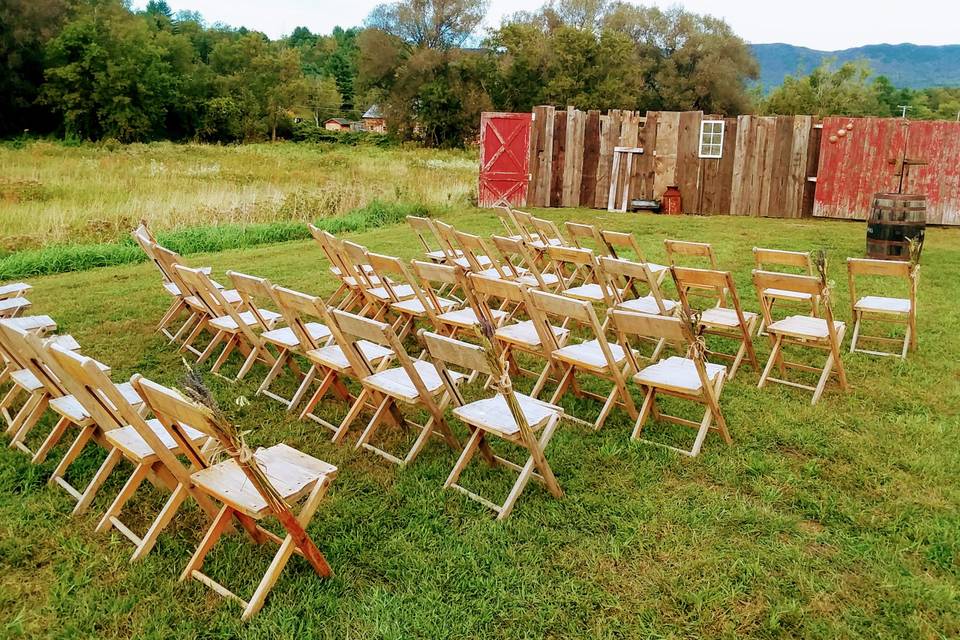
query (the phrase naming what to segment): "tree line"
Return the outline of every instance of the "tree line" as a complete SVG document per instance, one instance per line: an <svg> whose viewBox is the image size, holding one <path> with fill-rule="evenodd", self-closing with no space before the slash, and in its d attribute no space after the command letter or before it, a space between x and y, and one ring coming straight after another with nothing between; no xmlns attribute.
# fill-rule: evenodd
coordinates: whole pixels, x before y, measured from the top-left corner
<svg viewBox="0 0 960 640"><path fill-rule="evenodd" d="M125 142L162 139L225 142L306 137L330 117L358 118L370 105L379 105L393 135L438 146L458 146L475 136L482 110L527 111L537 104L574 105L582 109L697 110L730 115L758 111L766 113L820 113L824 108L853 115L882 114L910 99L915 117L936 117L953 108L958 92L906 94L859 68L822 68L807 76L791 78L767 97L749 85L758 77L758 67L747 45L724 21L675 8L664 10L608 0L550 0L537 11L515 13L481 36L479 32L486 10L485 0L400 0L375 7L362 26L318 35L301 26L279 41L249 29L206 24L196 12L173 12L164 0L151 0L143 11L133 11L126 0L6 0L0 4L0 136L49 135L91 140L110 138Z"/></svg>

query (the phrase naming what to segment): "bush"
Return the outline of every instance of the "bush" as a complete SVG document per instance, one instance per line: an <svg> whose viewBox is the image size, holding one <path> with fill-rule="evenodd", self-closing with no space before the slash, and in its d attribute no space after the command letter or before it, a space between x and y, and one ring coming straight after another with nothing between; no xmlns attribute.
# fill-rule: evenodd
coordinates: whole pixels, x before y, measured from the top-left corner
<svg viewBox="0 0 960 640"><path fill-rule="evenodd" d="M368 145L383 148L394 147L400 144L397 139L389 135L366 131L329 131L321 127L317 127L313 122L303 121L293 125L292 137L294 141L316 143L340 144L352 146Z"/></svg>
<svg viewBox="0 0 960 640"><path fill-rule="evenodd" d="M16 252L0 259L0 281L141 262L146 260L146 256L133 240L128 238L121 242L86 245L67 245L46 247L41 249ZM276 222L263 224L210 226L158 233L158 241L163 245L183 255L221 251L305 239L311 237L306 224L291 222ZM429 212L425 206L405 203L386 203L375 200L369 204L344 215L324 218L315 221L316 226L333 234L357 232L404 222L407 215L427 216Z"/></svg>

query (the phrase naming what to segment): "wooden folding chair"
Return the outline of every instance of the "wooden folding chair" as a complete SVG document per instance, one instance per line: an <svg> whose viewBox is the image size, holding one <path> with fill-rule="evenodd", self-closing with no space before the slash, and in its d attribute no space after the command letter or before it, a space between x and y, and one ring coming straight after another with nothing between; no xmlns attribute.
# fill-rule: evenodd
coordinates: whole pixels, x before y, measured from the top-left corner
<svg viewBox="0 0 960 640"><path fill-rule="evenodd" d="M432 290L428 291L423 290L418 279L411 271L410 267L397 257L368 253L370 263L383 282L391 300L388 309L398 317L393 324L394 329L401 341L413 329L416 320L441 314L461 308L463 304L460 300L443 297ZM413 297L402 297L395 292L393 278L404 286L404 291L412 291ZM440 290L455 288L451 286L442 286Z"/></svg>
<svg viewBox="0 0 960 640"><path fill-rule="evenodd" d="M511 209L511 216L517 229L522 237L522 240L531 244L535 242L542 246L542 241L534 223L534 217L533 215L523 211Z"/></svg>
<svg viewBox="0 0 960 640"><path fill-rule="evenodd" d="M23 312L30 308L32 304L25 296L28 292L32 290L32 286L21 282L4 285L0 285L0 319L15 318L22 315Z"/></svg>
<svg viewBox="0 0 960 640"><path fill-rule="evenodd" d="M549 402L554 405L569 389L579 396L589 397L604 404L594 424L571 416L570 418L599 430L615 406L622 406L634 420L638 415L634 402L627 388L624 376L630 366L627 355L618 343L609 343L590 302L530 289L528 311L533 314L540 313L543 318L542 323L547 325L549 318L565 318L581 326L588 334L586 340L561 346L552 334L542 336L544 355L560 370L559 383ZM613 387L606 397L581 388L575 379L578 372L611 382Z"/></svg>
<svg viewBox="0 0 960 640"><path fill-rule="evenodd" d="M97 532L103 532L115 528L136 546L130 561L141 559L151 551L161 533L172 520L184 499L191 495L189 473L176 457L180 450L176 443L166 438L162 425L155 419L145 420L146 408L137 392L130 383L114 384L103 364L47 341L42 348L48 356L65 374L61 377L72 394L69 398L77 417L71 419L82 428L51 476L49 483L59 485L77 501L72 514L80 514L88 509L97 493L122 459L127 459L135 468L97 526ZM170 491L171 495L142 538L120 520L123 507L134 495L144 480ZM91 441L107 450L107 456L85 488L79 490L66 480L67 470ZM217 510L202 496L194 496L212 519ZM207 440L200 432L191 431L191 436L200 443Z"/></svg>
<svg viewBox="0 0 960 640"><path fill-rule="evenodd" d="M609 300L612 294L604 278L597 273L597 259L591 250L557 246L548 246L545 250L546 255L553 266L553 273L560 278L560 289L556 292L565 296L594 303L603 303Z"/></svg>
<svg viewBox="0 0 960 640"><path fill-rule="evenodd" d="M542 390L549 377L550 369L550 357L545 358L544 367L539 372L524 368L515 358L514 351L520 352L542 358L544 354L542 337L550 330L557 345L564 346L571 331L562 327L542 324L542 314L530 313L528 309L527 286L520 283L471 273L468 277L473 295L472 299L478 305L481 317L486 317L491 324L497 326L495 311L508 311L511 322L505 322L495 330L495 337L502 345L503 357L509 366L511 373L531 376L537 380L529 396L536 398ZM500 306L495 306L490 302L500 301ZM525 315L530 319L524 320L518 319Z"/></svg>
<svg viewBox="0 0 960 640"><path fill-rule="evenodd" d="M693 457L698 454L709 431L717 430L729 445L731 440L719 403L719 399L726 379L726 366L706 362L704 355L705 349L681 318L673 317L652 316L614 309L608 312L613 330L618 334L624 351L633 359L629 337L638 336L647 339L663 340L687 347L687 357L674 356L642 368L634 361L637 373L633 374L633 381L644 391L644 400L631 437ZM698 431L692 449L686 450L642 438L641 433L652 414L654 419L694 428ZM664 413L658 409L656 399L658 394L665 395L704 405L704 414L700 423Z"/></svg>
<svg viewBox="0 0 960 640"><path fill-rule="evenodd" d="M362 408L372 401L376 406L376 411L358 440L356 448L369 450L398 465L406 465L413 461L427 443L431 435L439 435L454 451L460 451L460 444L443 415L450 398L435 366L429 362L409 357L390 325L333 309L331 315L346 343L343 350L354 372L372 372L361 379L363 389L341 426L338 435L342 438ZM399 427L412 427L419 430L419 434L410 449L402 459L372 444L372 439L384 421L388 421ZM368 359L360 343L365 340L394 352L398 366L380 370ZM401 405L426 409L429 417L422 425L404 417L400 409ZM465 376L457 374L452 382L457 383Z"/></svg>
<svg viewBox="0 0 960 640"><path fill-rule="evenodd" d="M570 239L570 245L576 248L596 250L603 250L604 242L600 234L600 230L595 225L570 221L566 221L564 225L567 235ZM587 246L591 244L594 246Z"/></svg>
<svg viewBox="0 0 960 640"><path fill-rule="evenodd" d="M598 261L600 274L606 278L611 296L607 301L607 307L650 315L673 316L680 307L677 302L663 297L658 276L654 274L649 263L634 262L626 259L601 256ZM650 357L652 361L658 359L667 342L659 338ZM647 290L646 295L641 295L641 290Z"/></svg>
<svg viewBox="0 0 960 640"><path fill-rule="evenodd" d="M266 350L255 329L270 331L282 315L269 309L259 308L246 309L241 298L238 305L231 304L204 271L177 265L176 271L191 295L201 302L198 324L180 347L181 351L190 351L198 356L196 364L200 364L209 358L220 344L225 344L211 371L216 375L234 349L238 348L246 357L243 367L249 368L257 360L262 360L270 367L275 361L271 353ZM203 330L209 331L213 336L202 352L192 346Z"/></svg>
<svg viewBox="0 0 960 640"><path fill-rule="evenodd" d="M23 331L43 335L56 329L56 324L50 316L38 316L32 315L6 319L11 325ZM0 340L0 385L5 385L9 379L12 372L20 367L15 366L13 358L7 354L3 348L2 340ZM3 416L9 426L10 418L5 407L2 403L2 398L7 394L3 393L0 397L0 406L4 407Z"/></svg>
<svg viewBox="0 0 960 640"><path fill-rule="evenodd" d="M196 492L221 503L221 507L180 577L181 582L191 577L224 597L238 601L244 609L241 620L247 620L259 611L293 553L303 556L320 577L330 577L332 572L324 556L307 534L306 530L338 472L336 467L283 444L251 451L243 445L221 439L224 426L216 424L211 411L164 387L136 375L131 381L165 428L169 437L180 444L188 458L199 469L190 475L190 481ZM235 518L256 543L274 542L279 548L249 602L245 601L226 587L201 571L205 559ZM205 452L188 433L195 428L217 441L230 459L211 465ZM283 538L256 523L269 516L275 517L286 532ZM290 507L305 497L299 512L295 517Z"/></svg>
<svg viewBox="0 0 960 640"><path fill-rule="evenodd" d="M810 252L791 251L753 247L753 252L756 270L765 271L782 271L786 267L801 275L814 276L813 265ZM816 316L819 300L801 292L772 289L761 292L760 305L766 307L772 312L774 303L779 300L789 303L799 303L810 307L812 315ZM762 317L758 329L758 335L764 335L764 321Z"/></svg>
<svg viewBox="0 0 960 640"><path fill-rule="evenodd" d="M633 256L632 261L647 264L650 270L657 278L658 285L662 282L669 270L667 266L648 261L642 249L633 234L626 232L621 232L606 230L601 230L602 247L608 256L612 258L623 258L631 260L624 252L632 252Z"/></svg>
<svg viewBox="0 0 960 640"><path fill-rule="evenodd" d="M350 404L355 399L344 384L344 379L357 378L351 368L351 363L340 346L343 340L336 340L338 330L334 325L327 306L320 298L275 285L274 294L297 340L296 354L305 358L310 366L288 406L291 411L298 406L316 380L320 379L320 384L299 415L300 419L309 418L336 433L340 427L312 413L317 403L331 391L341 400ZM360 346L369 361L379 365L385 360L389 360L392 353L378 345L363 342ZM317 340L318 327L323 327L324 341Z"/></svg>
<svg viewBox="0 0 960 640"><path fill-rule="evenodd" d="M430 359L434 364L455 406L451 412L470 429L471 435L457 462L444 484L444 488L453 488L497 513L497 520L504 520L509 516L518 498L532 477L545 485L552 495L561 498L563 493L545 456L545 451L563 415L563 409L519 393L513 392L525 420L519 424L511 412L505 397L500 392L493 397L468 403L463 398L454 377L457 373L447 368L448 364L493 375L482 348L437 334L421 331L421 339L425 342ZM478 450L490 467L503 466L520 474L503 504L498 505L458 484L460 476ZM522 466L493 453L486 439L487 435L495 436L526 450L530 455Z"/></svg>
<svg viewBox="0 0 960 640"><path fill-rule="evenodd" d="M509 262L501 262L490 249L484 239L479 236L459 231L453 230L452 235L461 251L467 265L464 269L469 273L473 273L505 279L516 279L527 273L524 269L515 266Z"/></svg>
<svg viewBox="0 0 960 640"><path fill-rule="evenodd" d="M408 223L414 231L418 238L424 250L424 254L428 260L438 263L444 263L448 262L451 249L445 246L445 240L440 235L434 224L434 221L428 218L408 215L406 219ZM454 254L453 257L460 257L460 254L453 250Z"/></svg>
<svg viewBox="0 0 960 640"><path fill-rule="evenodd" d="M414 260L411 264L414 274L420 281L420 290L426 299L424 306L426 315L436 332L453 337L462 330L469 330L480 324L476 309L469 305L451 311L437 312L442 306L442 298L435 292L441 290L466 292L467 286L466 276L463 270L457 266L433 264ZM492 319L497 326L508 318L508 313L501 310L493 310Z"/></svg>
<svg viewBox="0 0 960 640"><path fill-rule="evenodd" d="M822 317L795 315L774 321L767 306L760 305L766 324L766 330L772 342L772 350L758 383L758 388L762 388L769 381L814 392L811 404L816 404L822 394L831 375L836 375L842 390L847 391L849 387L840 354L840 350L846 325L841 321L834 321L826 287L818 277L753 270L753 281L759 298L763 291L770 288L799 293L805 293L820 300L821 313ZM782 354L783 346L793 345L810 349L826 350L828 354L822 369L800 363L787 361ZM787 368L820 374L816 387L785 379ZM775 363L779 369L781 377L775 378L770 376Z"/></svg>
<svg viewBox="0 0 960 640"><path fill-rule="evenodd" d="M4 421L4 429L7 435L13 437L22 422L33 410L33 394L43 388L43 384L26 367L23 356L15 345L8 345L5 332L0 331L0 384L8 385L0 400L0 414ZM19 342L21 334L28 333L44 335L56 329L56 323L48 316L22 316L18 318L11 318L0 320L11 333L11 339ZM79 344L70 335L56 336L71 348L79 349ZM27 396L25 401L17 402L22 395Z"/></svg>
<svg viewBox="0 0 960 640"><path fill-rule="evenodd" d="M537 237L531 243L534 248L539 249L550 247L571 247L571 245L562 234L557 226L553 221L541 218L531 216L529 220L536 232Z"/></svg>
<svg viewBox="0 0 960 640"><path fill-rule="evenodd" d="M739 297L731 274L728 272L675 266L670 269L683 306L687 309L697 309L701 311L700 325L704 333L736 341L739 345L737 352L733 355L720 351L707 350L708 355L733 361L727 375L732 380L745 356L755 371L760 371L752 343L752 335L760 315L742 309ZM690 299L696 296L699 300L706 299L709 304L693 304Z"/></svg>
<svg viewBox="0 0 960 640"><path fill-rule="evenodd" d="M897 356L905 360L909 351L917 348L916 306L920 264L914 265L906 261L895 261L847 258L847 265L852 317L855 322L849 351L884 356ZM907 297L903 298L872 295L857 297L856 282L857 276L866 277L872 276L905 280L907 284ZM864 320L905 325L903 340L886 336L870 336L861 333L861 325ZM900 346L900 353L858 348L858 342L863 339L883 344L892 344Z"/></svg>
<svg viewBox="0 0 960 640"><path fill-rule="evenodd" d="M168 329L175 318L182 312L187 310L180 289L166 272L164 263L159 260L154 251L154 246L158 244L154 235L143 222L131 232L131 236L157 268L160 272L163 288L173 299L170 306L162 317L157 330L170 340L175 335Z"/></svg>
<svg viewBox="0 0 960 640"><path fill-rule="evenodd" d="M487 254L475 251L469 259L465 254L464 249L461 245L457 230L450 224L437 220L433 222L439 239L447 254L446 264L459 267L467 271L482 271L492 268L492 262Z"/></svg>
<svg viewBox="0 0 960 640"><path fill-rule="evenodd" d="M306 353L327 346L332 339L332 332L326 323L316 321L315 305L301 305L301 298L307 295L288 289L270 283L270 296L283 316L286 326L260 335L265 343L273 346L277 351L274 364L258 388L257 395L264 395L285 405L288 411L292 411L300 404L312 380L313 368L306 374L302 373L295 356L306 357ZM285 368L292 374L298 385L296 392L288 399L269 389L280 376ZM308 296L312 303L314 296Z"/></svg>
<svg viewBox="0 0 960 640"><path fill-rule="evenodd" d="M308 227L312 236L321 249L330 264L329 271L338 279L338 287L327 300L328 305L340 308L350 308L351 304L356 301L354 291L357 287L356 280L347 273L341 262L340 250L337 244L337 240L334 236L308 222Z"/></svg>
<svg viewBox="0 0 960 640"><path fill-rule="evenodd" d="M520 283L545 290L557 290L560 286L561 280L556 274L543 270L543 261L538 260L531 251L527 241L500 236L492 236L491 240L501 257L501 264L505 265L509 264L511 269L519 275L515 278Z"/></svg>

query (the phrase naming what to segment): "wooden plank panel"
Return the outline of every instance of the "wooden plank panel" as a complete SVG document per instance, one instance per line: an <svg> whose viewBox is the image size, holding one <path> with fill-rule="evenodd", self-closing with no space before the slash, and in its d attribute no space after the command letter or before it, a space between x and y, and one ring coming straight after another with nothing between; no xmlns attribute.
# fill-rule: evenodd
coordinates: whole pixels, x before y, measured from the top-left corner
<svg viewBox="0 0 960 640"><path fill-rule="evenodd" d="M643 125L638 136L638 145L644 149L644 153L635 159L637 166L636 171L638 178L638 186L635 197L650 200L654 199L655 165L655 156L658 122L658 112L647 111L645 116Z"/></svg>
<svg viewBox="0 0 960 640"><path fill-rule="evenodd" d="M680 112L661 112L658 119L657 142L655 164L656 170L654 192L654 198L660 198L667 187L675 184L679 122Z"/></svg>
<svg viewBox="0 0 960 640"><path fill-rule="evenodd" d="M596 110L591 110L587 112L584 124L583 143L582 177L579 200L579 205L585 207L594 207L598 184L598 167L600 156L600 112Z"/></svg>
<svg viewBox="0 0 960 640"><path fill-rule="evenodd" d="M562 206L563 185L566 166L565 163L567 111L559 111L554 114L553 148L552 173L551 179L550 194L548 206L553 207L558 207Z"/></svg>
<svg viewBox="0 0 960 640"><path fill-rule="evenodd" d="M612 161L613 148L610 143L611 139L610 133L611 119L609 115L601 115L600 120L599 145L599 155L597 165L597 184L593 206L597 208L606 209L610 179L610 173Z"/></svg>
<svg viewBox="0 0 960 640"><path fill-rule="evenodd" d="M732 179L735 160L737 129L737 119L733 118L724 119L724 137L721 158L717 159L705 158L700 160L701 168L700 195L697 213L708 215L726 215L730 214L732 188Z"/></svg>
<svg viewBox="0 0 960 640"><path fill-rule="evenodd" d="M809 141L807 150L806 173L806 177L816 177L818 169L822 129L815 126L818 122L818 118L812 119ZM802 214L805 218L813 215L813 211L815 190L817 185L816 181L806 180L803 193Z"/></svg>
<svg viewBox="0 0 960 640"><path fill-rule="evenodd" d="M731 200L730 211L731 215L748 215L746 204L747 192L749 188L749 173L748 168L754 129L753 116L745 115L737 117L737 133L735 145L735 153L733 170L731 182Z"/></svg>
<svg viewBox="0 0 960 640"><path fill-rule="evenodd" d="M772 139L768 154L769 164L765 169L765 178L769 185L766 199L760 212L761 215L773 217L788 217L786 210L788 200L787 187L791 154L794 116L777 116L773 122L771 131Z"/></svg>
<svg viewBox="0 0 960 640"><path fill-rule="evenodd" d="M795 218L802 217L803 213L802 209L808 159L808 149L813 121L812 116L795 116L792 120L789 159L785 184L785 196L783 206L784 217Z"/></svg>
<svg viewBox="0 0 960 640"><path fill-rule="evenodd" d="M927 199L927 222L933 224L960 225L960 133L960 123L947 121L912 121L909 126L906 157L926 161L928 165L911 167L904 188L905 192L925 194Z"/></svg>
<svg viewBox="0 0 960 640"><path fill-rule="evenodd" d="M700 178L701 164L699 156L699 137L700 125L703 115L701 111L687 111L680 114L678 122L676 167L675 172L675 184L679 187L681 194L681 199L684 212L699 213L699 192L698 187Z"/></svg>
<svg viewBox="0 0 960 640"><path fill-rule="evenodd" d="M535 122L539 123L540 131L537 144L538 163L537 178L537 195L535 206L546 207L550 206L549 195L552 182L555 108L551 106L541 106L534 109L536 116Z"/></svg>

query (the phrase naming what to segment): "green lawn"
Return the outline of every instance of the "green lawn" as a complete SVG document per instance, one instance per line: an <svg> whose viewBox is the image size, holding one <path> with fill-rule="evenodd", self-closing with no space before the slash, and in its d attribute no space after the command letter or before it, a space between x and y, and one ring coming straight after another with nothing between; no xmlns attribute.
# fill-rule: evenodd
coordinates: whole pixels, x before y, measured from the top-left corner
<svg viewBox="0 0 960 640"><path fill-rule="evenodd" d="M779 387L756 390L757 373L744 367L720 398L733 436L732 447L711 434L699 458L691 460L629 440L630 420L617 410L600 433L565 423L546 453L566 494L560 501L531 483L508 521L498 524L482 506L440 487L457 456L436 440L411 467L399 471L372 454L353 451L357 431L339 448L315 424L296 422L270 400L252 395L264 372L260 367L236 387L213 378L211 385L225 406L242 394L252 401L240 414L251 445L286 442L341 468L330 495L309 529L335 570L332 581L319 580L301 559L292 560L258 617L243 625L239 608L196 583L176 582L205 525L198 509L187 504L147 560L129 565L132 548L123 536L94 534L96 521L125 478L116 472L87 516L72 518L67 494L45 483L62 448L40 467L8 448L0 452L0 637L357 638L697 638L701 637L944 638L960 636L960 488L958 478L960 232L930 229L920 284L920 348L907 362L844 354L852 393L830 389L814 408L805 392ZM137 372L172 385L184 374L179 355L152 329L168 303L152 265L139 264L34 279L34 312L50 314L94 356L113 366L116 381ZM579 219L637 233L649 259L663 261L663 237L713 242L722 266L733 271L746 308L758 310L750 279L751 246L828 250L837 318L849 319L844 257L863 255L864 225L842 222L637 215L578 210L543 211L554 219ZM300 242L190 257L192 263L265 275L277 283L318 294L333 287L319 248ZM207 560L210 573L247 597L273 551L234 535ZM409 228L392 226L354 236L377 252L414 257L419 249ZM131 505L127 523L143 532L166 496L147 492ZM462 229L487 234L498 229L490 212L467 210L445 218ZM477 466L463 480L503 496L514 479ZM71 472L78 482L91 475L104 454L91 448ZM564 400L564 407L585 419L595 415L597 404ZM765 359L769 345L757 340L758 356Z"/></svg>

